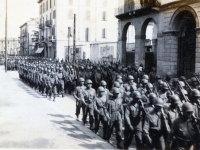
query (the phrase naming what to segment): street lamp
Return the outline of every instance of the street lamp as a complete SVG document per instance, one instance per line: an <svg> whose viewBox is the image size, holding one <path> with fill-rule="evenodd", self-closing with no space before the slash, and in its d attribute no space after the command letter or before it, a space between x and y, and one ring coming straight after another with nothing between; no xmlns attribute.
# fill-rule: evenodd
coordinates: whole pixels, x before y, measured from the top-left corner
<svg viewBox="0 0 200 150"><path fill-rule="evenodd" d="M70 37L72 37L71 32L71 27L68 27L68 63L70 59L69 55L70 57L70 51L69 48L70 50L69 41Z"/></svg>

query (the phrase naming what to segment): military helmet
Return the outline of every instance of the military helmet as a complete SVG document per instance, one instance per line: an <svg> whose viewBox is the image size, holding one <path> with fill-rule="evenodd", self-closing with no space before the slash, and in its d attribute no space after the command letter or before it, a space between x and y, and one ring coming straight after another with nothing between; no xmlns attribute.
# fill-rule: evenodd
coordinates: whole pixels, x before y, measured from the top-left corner
<svg viewBox="0 0 200 150"><path fill-rule="evenodd" d="M170 89L169 88L166 82L165 82L162 84L162 88L166 90Z"/></svg>
<svg viewBox="0 0 200 150"><path fill-rule="evenodd" d="M134 91L133 94L133 98L136 99L141 99L142 97L141 93L138 91Z"/></svg>
<svg viewBox="0 0 200 150"><path fill-rule="evenodd" d="M86 79L86 84L92 84L92 82L89 78L87 81Z"/></svg>
<svg viewBox="0 0 200 150"><path fill-rule="evenodd" d="M142 79L144 79L149 80L149 76L146 74L145 73L142 77Z"/></svg>
<svg viewBox="0 0 200 150"><path fill-rule="evenodd" d="M188 95L188 92L184 89L182 89L182 91L184 95Z"/></svg>
<svg viewBox="0 0 200 150"><path fill-rule="evenodd" d="M147 85L151 90L153 87L154 86L150 83L147 83Z"/></svg>
<svg viewBox="0 0 200 150"><path fill-rule="evenodd" d="M185 87L185 83L183 81L179 81L180 85L183 87Z"/></svg>
<svg viewBox="0 0 200 150"><path fill-rule="evenodd" d="M185 112L193 112L194 110L193 105L191 103L187 102L183 104L182 107L182 111Z"/></svg>
<svg viewBox="0 0 200 150"><path fill-rule="evenodd" d="M161 79L161 76L160 75L156 75L156 79Z"/></svg>
<svg viewBox="0 0 200 150"><path fill-rule="evenodd" d="M107 86L106 80L105 82L103 79L100 83L101 86Z"/></svg>
<svg viewBox="0 0 200 150"><path fill-rule="evenodd" d="M164 105L164 101L160 98L155 98L155 100L154 105L157 106L163 107Z"/></svg>
<svg viewBox="0 0 200 150"><path fill-rule="evenodd" d="M150 93L149 96L149 100L154 103L155 99L156 98L157 98L156 94L154 93Z"/></svg>
<svg viewBox="0 0 200 150"><path fill-rule="evenodd" d="M192 81L190 82L197 82L197 79L194 77L193 76L190 80Z"/></svg>
<svg viewBox="0 0 200 150"><path fill-rule="evenodd" d="M64 68L60 67L59 70L62 71L63 69Z"/></svg>
<svg viewBox="0 0 200 150"><path fill-rule="evenodd" d="M112 93L115 94L119 94L120 92L119 88L114 87L112 90Z"/></svg>
<svg viewBox="0 0 200 150"><path fill-rule="evenodd" d="M148 82L148 80L146 79L142 79L141 82L143 84L147 84Z"/></svg>
<svg viewBox="0 0 200 150"><path fill-rule="evenodd" d="M105 92L105 89L101 86L99 87L98 88L98 92Z"/></svg>
<svg viewBox="0 0 200 150"><path fill-rule="evenodd" d="M176 95L171 95L170 97L171 103L176 104L180 103L180 98Z"/></svg>
<svg viewBox="0 0 200 150"><path fill-rule="evenodd" d="M84 78L80 77L79 80L79 82L84 82L85 81Z"/></svg>
<svg viewBox="0 0 200 150"><path fill-rule="evenodd" d="M117 75L117 79L122 79L122 76L121 75Z"/></svg>
<svg viewBox="0 0 200 150"><path fill-rule="evenodd" d="M182 81L184 81L186 78L183 76L182 75L179 79Z"/></svg>
<svg viewBox="0 0 200 150"><path fill-rule="evenodd" d="M191 96L198 97L200 97L200 91L196 89L192 89L191 94Z"/></svg>
<svg viewBox="0 0 200 150"><path fill-rule="evenodd" d="M120 83L116 81L113 83L113 87L115 87L119 88L120 87Z"/></svg>
<svg viewBox="0 0 200 150"><path fill-rule="evenodd" d="M51 72L51 76L54 76L54 72Z"/></svg>
<svg viewBox="0 0 200 150"><path fill-rule="evenodd" d="M134 80L134 77L132 75L128 75L128 81L133 80Z"/></svg>
<svg viewBox="0 0 200 150"><path fill-rule="evenodd" d="M118 81L120 84L124 84L123 83L122 79L117 79L117 83Z"/></svg>

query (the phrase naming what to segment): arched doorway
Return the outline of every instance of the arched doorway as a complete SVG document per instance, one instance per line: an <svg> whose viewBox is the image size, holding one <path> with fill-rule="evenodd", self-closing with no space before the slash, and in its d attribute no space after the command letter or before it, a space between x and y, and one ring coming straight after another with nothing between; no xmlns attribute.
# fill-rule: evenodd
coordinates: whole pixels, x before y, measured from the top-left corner
<svg viewBox="0 0 200 150"><path fill-rule="evenodd" d="M148 74L151 70L153 66L154 68L157 64L157 27L156 22L151 18L147 18L149 19L146 19L142 27L142 31L141 32L143 36L144 34L145 39L145 43L144 41L145 47L145 65L144 63L145 67L145 70Z"/></svg>
<svg viewBox="0 0 200 150"><path fill-rule="evenodd" d="M195 71L195 63L196 45L196 32L195 27L196 29L196 23L195 18L191 12L189 11L181 11L176 17L174 21L174 27L178 32L178 71L178 75L181 76L191 77L191 73L192 75Z"/></svg>
<svg viewBox="0 0 200 150"><path fill-rule="evenodd" d="M122 45L122 54L126 55L125 56L125 64L130 65L134 65L135 63L135 28L133 24L131 23L127 23L124 27L122 40L123 44Z"/></svg>

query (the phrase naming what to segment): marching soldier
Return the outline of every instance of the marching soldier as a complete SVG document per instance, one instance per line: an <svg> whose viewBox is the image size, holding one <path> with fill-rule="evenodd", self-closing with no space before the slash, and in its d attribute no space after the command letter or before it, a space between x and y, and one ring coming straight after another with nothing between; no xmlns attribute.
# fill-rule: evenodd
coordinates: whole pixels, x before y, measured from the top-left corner
<svg viewBox="0 0 200 150"><path fill-rule="evenodd" d="M57 74L58 82L58 89L57 90L59 95L60 92L63 98L64 96L64 76L62 71L64 70L61 68L59 68L59 73Z"/></svg>
<svg viewBox="0 0 200 150"><path fill-rule="evenodd" d="M88 79L87 81L86 79L86 88L83 92L84 99L83 100L84 108L83 106L84 111L83 122L84 126L86 123L86 121L88 113L89 113L89 117L90 129L93 130L94 128L94 101L96 96L96 92L92 87L92 81Z"/></svg>
<svg viewBox="0 0 200 150"><path fill-rule="evenodd" d="M125 135L125 141L124 148L127 149L130 145L132 141L133 137L134 134L135 136L136 144L136 148L138 149L142 149L144 148L142 142L142 120L143 114L142 107L144 107L142 101L142 96L139 91L134 91L132 95L133 95L133 100L128 103L125 110L125 121L127 125L125 126L129 129L125 132L127 132Z"/></svg>
<svg viewBox="0 0 200 150"><path fill-rule="evenodd" d="M108 126L108 122L106 114L107 113L106 108L106 106L107 98L105 94L105 90L104 88L100 86L97 91L98 91L98 93L95 99L94 105L94 109L97 114L95 116L95 133L97 133L99 129L99 127L100 121L103 125L103 139L106 139L106 137Z"/></svg>
<svg viewBox="0 0 200 150"><path fill-rule="evenodd" d="M56 93L56 79L54 75L54 72L51 72L49 81L48 82L49 96L50 100L53 95L53 101L55 101Z"/></svg>
<svg viewBox="0 0 200 150"><path fill-rule="evenodd" d="M183 116L178 117L174 122L173 121L172 128L170 134L168 138L168 148L180 150L193 150L199 148L198 146L200 141L199 140L199 128L200 120L193 117L195 116L192 115L194 111L193 107L191 103L184 103L182 106Z"/></svg>
<svg viewBox="0 0 200 150"><path fill-rule="evenodd" d="M120 103L121 99L119 102L119 96L120 92L118 88L114 87L112 91L113 93L112 99L110 99L106 105L107 110L108 112L107 117L109 121L108 134L107 138L108 142L110 140L113 129L114 126L116 130L116 134L117 146L118 148L122 148L122 142L121 144L122 138L121 134L122 130L122 120L124 120L124 115L123 106L121 102Z"/></svg>
<svg viewBox="0 0 200 150"><path fill-rule="evenodd" d="M74 92L73 95L76 100L76 111L77 121L79 121L79 117L81 108L82 108L83 116L85 112L83 110L83 101L82 103L83 96L83 92L86 88L84 85L85 80L83 80L85 79L81 77L80 79L79 77L79 86L76 87ZM82 119L83 121L83 118Z"/></svg>

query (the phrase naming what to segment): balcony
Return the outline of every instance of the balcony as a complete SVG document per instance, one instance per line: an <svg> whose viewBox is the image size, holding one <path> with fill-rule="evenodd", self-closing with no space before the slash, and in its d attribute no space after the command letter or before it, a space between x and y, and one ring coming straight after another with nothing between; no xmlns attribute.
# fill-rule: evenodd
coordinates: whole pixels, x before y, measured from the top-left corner
<svg viewBox="0 0 200 150"><path fill-rule="evenodd" d="M52 36L49 36L49 41L51 42L55 42L56 38L53 34Z"/></svg>
<svg viewBox="0 0 200 150"><path fill-rule="evenodd" d="M47 20L45 24L47 27L52 27L52 20Z"/></svg>
<svg viewBox="0 0 200 150"><path fill-rule="evenodd" d="M158 0L149 0L148 2L141 4L142 3L129 4L131 3L127 4L126 4L115 9L115 14L114 14L116 18L120 19L124 17L126 17L132 15L137 15L137 16L144 13L148 13L150 11L158 11L161 4L160 3Z"/></svg>
<svg viewBox="0 0 200 150"><path fill-rule="evenodd" d="M39 24L39 29L44 30L45 28L44 24Z"/></svg>

